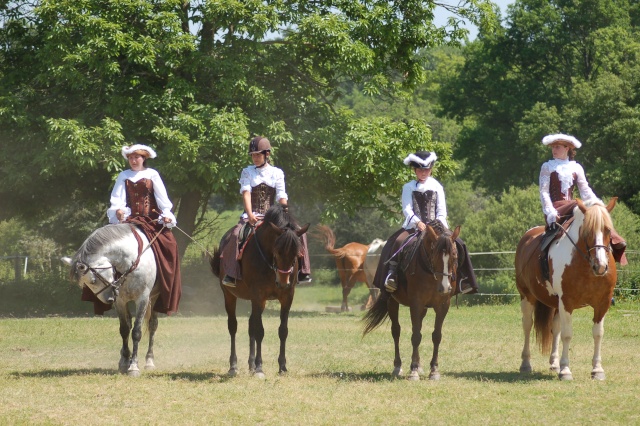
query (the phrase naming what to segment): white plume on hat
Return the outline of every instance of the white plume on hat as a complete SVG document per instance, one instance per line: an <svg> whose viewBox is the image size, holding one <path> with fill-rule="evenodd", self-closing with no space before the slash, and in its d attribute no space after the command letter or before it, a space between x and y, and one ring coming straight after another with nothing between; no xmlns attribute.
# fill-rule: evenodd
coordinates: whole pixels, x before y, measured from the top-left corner
<svg viewBox="0 0 640 426"><path fill-rule="evenodd" d="M156 158L157 155L155 151L150 147L145 145L140 144L137 144L129 146L124 146L121 151L124 158L127 159L130 154L136 151L140 150L145 151L149 154L149 158Z"/></svg>
<svg viewBox="0 0 640 426"><path fill-rule="evenodd" d="M426 158L422 158L416 154L409 154L403 161L405 165L409 165L412 161L413 162L419 165L423 168L431 168L436 160L437 160L437 156L435 152L431 152Z"/></svg>
<svg viewBox="0 0 640 426"><path fill-rule="evenodd" d="M552 134L545 136L542 140L543 145L549 145L553 143L563 141L561 142L566 142L572 145L577 149L581 147L581 142L576 138L572 136L564 134Z"/></svg>

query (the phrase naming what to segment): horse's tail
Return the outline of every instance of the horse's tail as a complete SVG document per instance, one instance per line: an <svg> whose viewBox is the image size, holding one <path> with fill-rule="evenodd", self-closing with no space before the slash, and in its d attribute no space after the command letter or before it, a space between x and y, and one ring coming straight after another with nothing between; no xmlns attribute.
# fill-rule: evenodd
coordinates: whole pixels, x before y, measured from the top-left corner
<svg viewBox="0 0 640 426"><path fill-rule="evenodd" d="M317 225L313 231L312 236L323 241L325 250L331 254L340 257L344 257L345 254L340 252L340 250L334 248L335 244L335 236L332 230L328 226L324 225Z"/></svg>
<svg viewBox="0 0 640 426"><path fill-rule="evenodd" d="M553 319L555 315L555 309L547 306L539 301L536 301L534 311L534 326L536 337L536 341L538 344L542 353L546 354L550 353L552 340L553 339L552 330Z"/></svg>
<svg viewBox="0 0 640 426"><path fill-rule="evenodd" d="M389 293L385 291L381 291L380 295L376 301L373 305L367 312L361 321L365 321L365 324L363 332L363 336L364 336L382 324L384 320L388 317L388 303Z"/></svg>
<svg viewBox="0 0 640 426"><path fill-rule="evenodd" d="M213 273L216 277L220 278L221 267L220 250L217 246L214 250L213 254L210 258L209 260L211 269Z"/></svg>

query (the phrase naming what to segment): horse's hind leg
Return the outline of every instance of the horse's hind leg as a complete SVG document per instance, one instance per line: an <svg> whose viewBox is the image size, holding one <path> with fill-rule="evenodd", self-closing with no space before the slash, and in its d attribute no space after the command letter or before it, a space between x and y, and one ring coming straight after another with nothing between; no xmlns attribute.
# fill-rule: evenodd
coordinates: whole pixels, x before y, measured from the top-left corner
<svg viewBox="0 0 640 426"><path fill-rule="evenodd" d="M562 355L560 361L560 371L558 375L560 380L572 380L573 377L569 367L569 349L573 334L571 314L565 310L561 298L559 302L558 314L560 318L562 347Z"/></svg>
<svg viewBox="0 0 640 426"><path fill-rule="evenodd" d="M255 367L253 371L256 378L264 378L265 376L262 367L262 359L261 346L264 336L264 328L262 320L262 314L265 308L266 300L258 301L254 299L252 302L252 312L249 319L250 349L250 356L249 363L250 369L253 362Z"/></svg>
<svg viewBox="0 0 640 426"><path fill-rule="evenodd" d="M531 373L532 369L530 361L531 357L530 342L531 332L533 325L533 319L534 305L529 302L525 297L521 301L522 326L524 334L524 344L521 356L522 361L520 368L520 373Z"/></svg>
<svg viewBox="0 0 640 426"><path fill-rule="evenodd" d="M136 316L132 331L132 351L131 358L127 372L128 376L137 377L141 374L138 365L138 350L140 341L142 337L142 327L148 305L148 300L146 300L142 303L137 304L136 309Z"/></svg>
<svg viewBox="0 0 640 426"><path fill-rule="evenodd" d="M388 314L391 321L391 332L394 342L395 351L394 360L394 369L392 373L393 377L398 378L403 374L402 366L402 362L400 357L399 344L399 340L401 331L401 327L399 321L399 305L397 301L391 296L388 301Z"/></svg>
<svg viewBox="0 0 640 426"><path fill-rule="evenodd" d="M119 329L122 340L122 347L120 353L121 356L119 362L119 372L122 374L126 374L128 370L131 356L131 353L128 344L129 336L131 328L131 315L126 304L121 306L117 304L117 310L120 324Z"/></svg>
<svg viewBox="0 0 640 426"><path fill-rule="evenodd" d="M430 369L429 380L440 380L440 374L438 370L438 360L439 348L442 338L442 328L444 321L449 309L449 303L434 308L435 312L434 330L432 333L433 350L432 357L430 364ZM418 326L421 326L424 315L423 313ZM417 347L415 349L417 352Z"/></svg>
<svg viewBox="0 0 640 426"><path fill-rule="evenodd" d="M592 365L591 378L597 380L605 380L605 373L601 363L601 346L602 340L604 333L604 316L600 322L596 322L593 324L592 333L594 341L594 353L592 361Z"/></svg>
<svg viewBox="0 0 640 426"><path fill-rule="evenodd" d="M149 344L147 354L146 353L145 369L155 369L153 349L154 343L154 337L158 327L158 319L156 311L151 310L148 327L149 331Z"/></svg>
<svg viewBox="0 0 640 426"><path fill-rule="evenodd" d="M549 360L550 365L549 369L557 374L560 372L560 361L559 352L561 329L560 322L560 318L557 312L554 316L552 324L552 348Z"/></svg>

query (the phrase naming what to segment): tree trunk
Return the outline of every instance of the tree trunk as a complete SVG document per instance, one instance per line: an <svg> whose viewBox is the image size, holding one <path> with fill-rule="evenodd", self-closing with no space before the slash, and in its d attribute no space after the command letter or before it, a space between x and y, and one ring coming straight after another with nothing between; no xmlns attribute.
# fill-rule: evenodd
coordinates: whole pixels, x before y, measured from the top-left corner
<svg viewBox="0 0 640 426"><path fill-rule="evenodd" d="M195 229L195 223L202 196L201 192L194 191L183 194L180 200L179 208L177 217L176 217L178 225L183 232L178 230L173 232L177 242L180 259L182 259L191 240L183 233L185 233L191 236Z"/></svg>

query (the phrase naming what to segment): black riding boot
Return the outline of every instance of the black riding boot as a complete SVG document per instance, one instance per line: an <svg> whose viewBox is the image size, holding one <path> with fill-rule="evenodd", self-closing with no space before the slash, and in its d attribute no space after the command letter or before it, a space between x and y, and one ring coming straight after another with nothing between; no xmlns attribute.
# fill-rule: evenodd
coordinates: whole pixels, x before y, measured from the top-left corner
<svg viewBox="0 0 640 426"><path fill-rule="evenodd" d="M397 281L396 270L398 263L397 261L389 261L389 269L388 274L385 280L385 287L388 292L393 292L397 290Z"/></svg>
<svg viewBox="0 0 640 426"><path fill-rule="evenodd" d="M550 275L548 260L548 255L549 247L551 243L555 238L560 228L560 226L554 223L546 228L541 240L541 250L539 259L540 263L541 272L543 280L548 281L550 280Z"/></svg>

